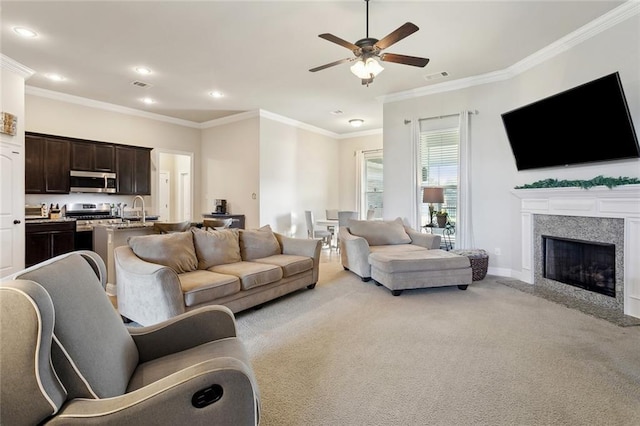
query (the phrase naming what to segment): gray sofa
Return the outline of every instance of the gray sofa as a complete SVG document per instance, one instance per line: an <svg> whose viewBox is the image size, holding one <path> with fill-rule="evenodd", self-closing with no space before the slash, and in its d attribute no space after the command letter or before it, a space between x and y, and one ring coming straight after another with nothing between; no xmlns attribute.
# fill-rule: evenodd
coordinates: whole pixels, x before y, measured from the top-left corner
<svg viewBox="0 0 640 426"><path fill-rule="evenodd" d="M363 281L375 280L376 284L383 285L395 296L399 296L403 290L421 288L457 285L463 291L472 281L472 270L467 257L439 249L441 236L430 234L422 234L404 225L400 217L392 221L375 221L349 220L348 225L339 228L341 258L343 267L360 276Z"/></svg>
<svg viewBox="0 0 640 426"><path fill-rule="evenodd" d="M371 277L371 267L369 259L369 255L376 252L387 253L404 253L414 251L422 251L430 249L436 249L440 248L441 236L432 234L424 234L405 226L400 217L392 221L358 220L350 219L347 226L340 227L339 235L341 259L343 267L360 276L363 281L369 281Z"/></svg>
<svg viewBox="0 0 640 426"><path fill-rule="evenodd" d="M137 236L130 238L129 245L116 248L114 252L117 286L117 300L118 310L122 316L143 325L151 325L199 307L210 305L223 305L236 312L250 308L305 287L313 289L318 279L321 241L311 239L294 239L275 233L267 225L255 230L231 229L209 231L193 228L187 231L158 235Z"/></svg>
<svg viewBox="0 0 640 426"><path fill-rule="evenodd" d="M69 424L81 425L100 424L125 425L255 425L259 423L260 399L257 384L248 355L243 344L237 337L234 315L224 306L206 306L150 327L126 327L105 292L106 268L101 258L95 252L79 251L58 256L13 275L0 284L0 340L3 346L0 361L0 423L4 425Z"/></svg>

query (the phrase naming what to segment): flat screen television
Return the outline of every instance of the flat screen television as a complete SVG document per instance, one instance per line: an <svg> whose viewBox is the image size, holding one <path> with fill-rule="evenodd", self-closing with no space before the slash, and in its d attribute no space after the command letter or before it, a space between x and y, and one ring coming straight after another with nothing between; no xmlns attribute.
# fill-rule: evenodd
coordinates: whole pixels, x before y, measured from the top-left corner
<svg viewBox="0 0 640 426"><path fill-rule="evenodd" d="M619 76L617 72L605 76L516 109L502 114L502 119L518 170L545 168L559 166L634 158L640 157L640 148Z"/></svg>

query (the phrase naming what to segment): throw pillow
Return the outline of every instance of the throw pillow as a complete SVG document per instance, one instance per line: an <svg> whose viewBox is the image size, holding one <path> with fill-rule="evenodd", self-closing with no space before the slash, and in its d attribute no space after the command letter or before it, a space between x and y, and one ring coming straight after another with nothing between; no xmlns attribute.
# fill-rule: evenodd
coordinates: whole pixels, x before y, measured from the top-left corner
<svg viewBox="0 0 640 426"><path fill-rule="evenodd" d="M377 221L357 220L351 219L349 222L349 230L351 234L365 238L369 244L374 246L383 245L410 244L412 240L404 229L404 225L401 218L397 218L392 221Z"/></svg>
<svg viewBox="0 0 640 426"><path fill-rule="evenodd" d="M241 255L243 260L249 260L262 258L278 254L281 254L281 249L278 241L269 225L266 225L258 229L252 230L240 230L240 245Z"/></svg>
<svg viewBox="0 0 640 426"><path fill-rule="evenodd" d="M135 254L140 258L146 261L166 266L174 270L177 274L193 271L197 269L198 263L193 243L192 233L189 231L166 234L138 236L130 237L128 241L129 245Z"/></svg>
<svg viewBox="0 0 640 426"><path fill-rule="evenodd" d="M198 260L198 269L204 270L216 265L233 263L241 261L238 229L229 229L209 231L196 228L192 228L193 238L196 253Z"/></svg>

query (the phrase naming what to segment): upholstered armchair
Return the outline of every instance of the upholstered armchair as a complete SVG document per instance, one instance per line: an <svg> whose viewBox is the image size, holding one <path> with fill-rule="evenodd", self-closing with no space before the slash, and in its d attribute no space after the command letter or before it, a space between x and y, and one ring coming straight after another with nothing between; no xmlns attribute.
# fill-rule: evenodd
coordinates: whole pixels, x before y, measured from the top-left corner
<svg viewBox="0 0 640 426"><path fill-rule="evenodd" d="M62 255L18 273L0 283L0 334L2 353L0 360L0 399L2 424L113 424L158 425L162 424L255 425L259 423L259 396L255 378L244 346L237 337L234 316L225 306L211 306L195 310L150 327L126 327L104 291L106 272L102 259L93 252L81 251Z"/></svg>

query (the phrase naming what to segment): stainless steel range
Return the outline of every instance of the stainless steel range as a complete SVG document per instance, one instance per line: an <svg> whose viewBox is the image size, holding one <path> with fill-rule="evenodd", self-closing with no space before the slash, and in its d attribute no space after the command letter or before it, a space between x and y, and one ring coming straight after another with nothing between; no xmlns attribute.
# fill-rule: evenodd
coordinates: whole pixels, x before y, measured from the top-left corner
<svg viewBox="0 0 640 426"><path fill-rule="evenodd" d="M66 205L66 217L76 219L76 227L75 250L93 250L93 230L96 225L101 224L105 224L122 223L123 221L121 217L112 214L110 204L108 203L70 203Z"/></svg>

